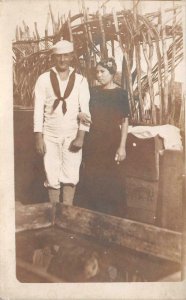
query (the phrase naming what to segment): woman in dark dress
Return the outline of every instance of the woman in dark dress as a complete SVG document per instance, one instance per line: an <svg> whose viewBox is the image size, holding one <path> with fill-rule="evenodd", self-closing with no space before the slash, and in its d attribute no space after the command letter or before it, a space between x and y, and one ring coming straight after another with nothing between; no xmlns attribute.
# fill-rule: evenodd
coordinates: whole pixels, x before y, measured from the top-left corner
<svg viewBox="0 0 186 300"><path fill-rule="evenodd" d="M122 162L126 156L125 146L127 137L129 110L129 105L127 92L116 85L113 81L117 68L114 59L110 58L108 60L100 61L96 67L96 77L100 85L91 89L90 106L91 118L92 122L88 136L87 134L84 150L84 160L85 164L82 181L83 187L83 193L89 208L95 210L106 213L123 216L125 215L125 200L124 189L121 177L121 170ZM85 114L81 114L81 120L88 123L89 121Z"/></svg>

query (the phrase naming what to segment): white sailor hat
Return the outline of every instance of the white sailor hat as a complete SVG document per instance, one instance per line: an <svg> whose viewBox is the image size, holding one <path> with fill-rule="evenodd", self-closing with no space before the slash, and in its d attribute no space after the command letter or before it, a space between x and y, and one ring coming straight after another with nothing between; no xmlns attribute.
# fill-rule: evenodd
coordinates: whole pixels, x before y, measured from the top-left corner
<svg viewBox="0 0 186 300"><path fill-rule="evenodd" d="M52 50L52 54L61 54L70 53L74 51L73 43L66 40L62 40L60 41L53 45L54 46L50 49Z"/></svg>

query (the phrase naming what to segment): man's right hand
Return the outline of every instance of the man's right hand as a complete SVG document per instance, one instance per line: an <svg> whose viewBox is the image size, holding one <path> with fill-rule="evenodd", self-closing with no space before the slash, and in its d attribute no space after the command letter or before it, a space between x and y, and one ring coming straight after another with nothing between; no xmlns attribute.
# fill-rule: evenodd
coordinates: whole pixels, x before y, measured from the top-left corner
<svg viewBox="0 0 186 300"><path fill-rule="evenodd" d="M35 135L35 143L36 151L39 155L44 156L44 155L46 152L46 148L43 138L43 134L39 132L36 132Z"/></svg>

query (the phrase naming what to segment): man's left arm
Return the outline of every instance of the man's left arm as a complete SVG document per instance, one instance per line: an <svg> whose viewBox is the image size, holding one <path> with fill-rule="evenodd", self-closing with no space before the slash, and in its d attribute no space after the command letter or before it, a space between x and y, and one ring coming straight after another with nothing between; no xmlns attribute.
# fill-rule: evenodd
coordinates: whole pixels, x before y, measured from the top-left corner
<svg viewBox="0 0 186 300"><path fill-rule="evenodd" d="M90 95L88 83L86 78L83 78L83 79L80 85L79 94L79 103L80 111L85 114L91 119L90 114L89 107ZM73 140L70 146L70 150L73 152L76 152L80 150L83 146L84 139L85 133L89 131L90 125L91 124L86 124L86 125L81 122L80 123L76 138Z"/></svg>

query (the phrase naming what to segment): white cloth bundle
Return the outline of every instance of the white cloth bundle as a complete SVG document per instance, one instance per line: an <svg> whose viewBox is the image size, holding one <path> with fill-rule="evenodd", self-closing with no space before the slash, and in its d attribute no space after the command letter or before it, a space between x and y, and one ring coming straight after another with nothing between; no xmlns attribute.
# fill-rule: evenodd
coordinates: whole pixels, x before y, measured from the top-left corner
<svg viewBox="0 0 186 300"><path fill-rule="evenodd" d="M129 126L128 131L128 132L133 134L134 135L139 138L149 138L158 135L163 138L164 142L164 145L165 149L179 150L183 150L182 140L181 137L180 133L180 129L172 125L168 124L167 125L151 126Z"/></svg>

